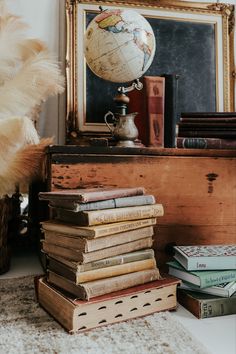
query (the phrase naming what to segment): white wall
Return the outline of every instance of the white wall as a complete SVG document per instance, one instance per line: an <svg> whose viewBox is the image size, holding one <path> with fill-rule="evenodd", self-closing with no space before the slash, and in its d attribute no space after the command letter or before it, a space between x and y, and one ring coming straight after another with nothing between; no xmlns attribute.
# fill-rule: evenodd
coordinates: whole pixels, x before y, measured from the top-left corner
<svg viewBox="0 0 236 354"><path fill-rule="evenodd" d="M62 69L64 69L65 39L65 35L64 0L6 0L9 9L14 13L23 17L24 21L30 25L29 34L32 37L36 37L46 42L48 46L57 56L62 65ZM50 99L45 103L41 117L39 129L41 136L55 136L55 142L64 143L64 132L65 110L65 94L59 97L55 97ZM236 5L236 0L221 0L222 3L230 3ZM210 2L214 3L218 1L214 0L200 0L203 2ZM189 1L195 2L194 0Z"/></svg>

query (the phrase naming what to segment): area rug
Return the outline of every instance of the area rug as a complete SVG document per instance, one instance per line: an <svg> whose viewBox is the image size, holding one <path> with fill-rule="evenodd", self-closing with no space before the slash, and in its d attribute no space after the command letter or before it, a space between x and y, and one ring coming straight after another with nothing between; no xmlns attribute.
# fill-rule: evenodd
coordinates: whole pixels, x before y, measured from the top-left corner
<svg viewBox="0 0 236 354"><path fill-rule="evenodd" d="M172 317L168 311L151 315L141 318L96 329L86 332L78 334L70 335L48 314L39 306L35 298L33 276L12 279L6 279L0 280L0 353L15 354L28 354L41 353L64 354L142 354L207 354L206 349L180 324Z"/></svg>

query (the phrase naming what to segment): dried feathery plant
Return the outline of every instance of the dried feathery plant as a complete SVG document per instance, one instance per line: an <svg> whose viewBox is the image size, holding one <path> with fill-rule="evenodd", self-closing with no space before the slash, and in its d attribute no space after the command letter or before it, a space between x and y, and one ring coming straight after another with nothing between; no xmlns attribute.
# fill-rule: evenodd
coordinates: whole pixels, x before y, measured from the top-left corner
<svg viewBox="0 0 236 354"><path fill-rule="evenodd" d="M27 26L20 18L8 13L4 1L0 0L0 196L14 192L16 183L30 179L39 173L45 148L48 144L52 143L52 139L40 139L33 123L34 117L32 114L49 96L58 94L62 92L64 88L64 78L61 74L58 64L43 42L37 39L28 39L25 33Z"/></svg>

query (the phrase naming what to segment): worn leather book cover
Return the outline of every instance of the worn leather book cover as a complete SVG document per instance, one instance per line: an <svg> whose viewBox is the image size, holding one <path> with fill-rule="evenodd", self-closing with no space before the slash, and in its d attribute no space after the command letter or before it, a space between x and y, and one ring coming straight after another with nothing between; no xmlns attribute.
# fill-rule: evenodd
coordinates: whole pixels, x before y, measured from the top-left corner
<svg viewBox="0 0 236 354"><path fill-rule="evenodd" d="M128 207L107 209L101 210L89 211L75 212L68 210L60 208L54 208L55 212L55 216L54 217L58 220L78 225L85 226L89 226L96 225L113 223L123 221L136 220L140 219L153 218L160 217L164 215L164 209L162 204L156 203L157 204Z"/></svg>
<svg viewBox="0 0 236 354"><path fill-rule="evenodd" d="M155 281L152 281L145 284L132 287L122 290L97 297L95 297L88 301L78 300L73 296L58 289L49 284L44 277L36 279L36 293L39 304L66 329L69 333L82 332L87 330L105 325L116 323L139 317L148 315L156 312L176 309L177 305L176 292L177 285L179 282L177 279L169 277ZM159 299L159 301L154 300Z"/></svg>
<svg viewBox="0 0 236 354"><path fill-rule="evenodd" d="M42 249L46 254L52 254L66 258L76 262L80 262L81 264L86 263L92 262L98 260L114 256L125 253L147 248L151 248L153 244L153 240L152 237L148 237L141 239L126 243L127 244L122 244L106 248L91 252L86 253L74 248L64 247L49 243L45 241L42 241Z"/></svg>
<svg viewBox="0 0 236 354"><path fill-rule="evenodd" d="M125 289L159 279L160 277L159 269L157 268L142 270L135 272L102 279L91 281L76 285L75 283L49 270L47 277L48 282L72 294L78 298L84 300L88 300L94 297Z"/></svg>
<svg viewBox="0 0 236 354"><path fill-rule="evenodd" d="M148 218L144 219L120 222L99 225L89 226L80 226L59 221L60 220L53 220L53 219L41 222L42 230L47 230L65 234L68 234L72 236L78 236L90 238L97 238L115 234L146 227L151 226L156 224L156 218Z"/></svg>
<svg viewBox="0 0 236 354"><path fill-rule="evenodd" d="M43 192L39 192L39 199L42 200L49 200L47 201L58 199L69 200L73 200L81 203L85 203L95 201L104 200L121 197L132 196L137 195L141 195L145 194L145 189L142 187L120 188L114 188L108 187L104 188L99 187L95 188L75 189L66 189L57 191Z"/></svg>
<svg viewBox="0 0 236 354"><path fill-rule="evenodd" d="M71 281L77 285L82 283L89 282L96 280L103 279L125 274L136 272L143 270L152 269L156 268L156 263L155 258L136 261L130 262L126 262L126 263L108 267L100 268L83 272L79 272L68 267L56 261L51 258L48 263L48 270L53 272Z"/></svg>
<svg viewBox="0 0 236 354"><path fill-rule="evenodd" d="M123 264L150 259L155 260L154 249L148 248L121 254L121 255L114 256L91 262L85 264L81 264L77 262L66 259L62 257L50 254L47 255L48 262L48 266L52 265L56 269L60 270L61 269L70 269L76 273L86 272L89 271L107 267L115 266Z"/></svg>
<svg viewBox="0 0 236 354"><path fill-rule="evenodd" d="M141 81L143 84L143 89L139 91L138 90L134 90L129 93L130 102L129 105L129 111L130 113L134 112L138 113L135 119L135 123L138 129L139 133L139 138L145 146L153 146L164 147L164 107L165 85L165 78L158 76L144 76Z"/></svg>
<svg viewBox="0 0 236 354"><path fill-rule="evenodd" d="M127 243L133 241L141 239L147 237L153 236L154 232L153 227L149 226L150 227L141 228L136 230L132 230L121 233L110 235L104 237L92 239L88 239L85 237L77 237L69 234L65 234L52 231L44 231L44 240L49 243L64 247L72 248L80 250L85 253L94 251L105 248Z"/></svg>
<svg viewBox="0 0 236 354"><path fill-rule="evenodd" d="M197 138L177 137L176 140L176 147L179 148L185 148L196 149L194 148L201 149L236 149L236 139L231 139L211 138Z"/></svg>
<svg viewBox="0 0 236 354"><path fill-rule="evenodd" d="M236 293L230 297L226 298L208 294L198 293L200 292L189 291L182 289L178 289L177 294L178 302L195 316L200 319L221 316L227 315L236 314Z"/></svg>

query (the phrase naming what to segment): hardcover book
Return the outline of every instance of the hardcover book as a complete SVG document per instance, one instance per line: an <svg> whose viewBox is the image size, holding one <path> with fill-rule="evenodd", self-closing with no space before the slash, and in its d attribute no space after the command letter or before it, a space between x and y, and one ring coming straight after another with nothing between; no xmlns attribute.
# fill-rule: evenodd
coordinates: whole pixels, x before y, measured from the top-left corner
<svg viewBox="0 0 236 354"><path fill-rule="evenodd" d="M85 263L94 262L94 261L114 256L124 253L126 253L138 250L152 247L153 241L152 237L147 237L142 239L123 244L114 246L99 250L91 252L86 253L81 251L81 250L65 247L60 246L43 241L42 242L42 249L45 253L49 254L53 254L59 256L69 259L73 261L80 262L81 264Z"/></svg>
<svg viewBox="0 0 236 354"><path fill-rule="evenodd" d="M150 259L135 261L117 265L80 272L79 272L59 262L54 259L50 258L48 262L48 270L53 272L75 283L75 284L79 284L96 280L101 279L112 277L120 275L125 274L136 272L143 270L156 268L156 262L154 258Z"/></svg>
<svg viewBox="0 0 236 354"><path fill-rule="evenodd" d="M202 138L198 137L194 138L181 137L177 137L176 140L176 147L179 148L186 148L195 149L193 148L202 149L236 149L236 139L231 139L211 138Z"/></svg>
<svg viewBox="0 0 236 354"><path fill-rule="evenodd" d="M122 264L145 260L150 259L155 260L154 250L150 248L144 249L127 253L124 253L119 255L98 260L84 264L81 264L77 262L72 261L56 255L48 254L48 268L51 264L53 267L57 267L57 269L65 269L65 267L70 269L77 273L79 273L98 269L107 267L120 265ZM55 264L56 261L56 266Z"/></svg>
<svg viewBox="0 0 236 354"><path fill-rule="evenodd" d="M230 245L202 245L194 246L196 245L180 246L174 246L174 250L175 252L174 257L185 269L190 270L210 270L231 269L236 269L236 244L232 244Z"/></svg>
<svg viewBox="0 0 236 354"><path fill-rule="evenodd" d="M75 212L68 210L59 208L55 208L55 218L61 221L78 225L85 226L90 226L94 225L114 223L116 222L134 220L159 217L164 215L164 210L162 204L155 204L151 205L147 205L128 207L108 209L91 211Z"/></svg>
<svg viewBox="0 0 236 354"><path fill-rule="evenodd" d="M139 138L145 146L157 146L164 147L164 117L165 83L165 78L160 76L144 76L142 80L143 86L144 86L142 90L134 90L129 93L130 102L129 103L129 112L136 112L138 113L135 119L135 125L137 126L139 133Z"/></svg>
<svg viewBox="0 0 236 354"><path fill-rule="evenodd" d="M75 283L51 271L48 271L47 279L49 283L50 283L61 289L74 295L77 299L88 300L94 297L99 296L110 293L116 291L143 284L159 279L160 277L159 268L154 268L135 272L97 280L91 281L76 285Z"/></svg>
<svg viewBox="0 0 236 354"><path fill-rule="evenodd" d="M58 199L69 200L73 200L81 203L85 203L94 201L105 200L114 198L130 196L141 195L145 194L145 190L143 187L125 188L110 188L108 187L104 188L96 187L98 188L76 189L68 189L56 191L46 192L39 192L39 200L49 200L47 201Z"/></svg>
<svg viewBox="0 0 236 354"><path fill-rule="evenodd" d="M184 282L181 283L180 288L186 289L190 291L197 291L203 293L215 295L217 296L228 297L232 296L236 291L236 281L231 281L233 282L224 283L209 287L205 288L198 288L191 284Z"/></svg>
<svg viewBox="0 0 236 354"><path fill-rule="evenodd" d="M77 300L72 296L67 293L58 290L52 286L43 277L36 280L36 293L39 304L65 328L69 333L82 332L93 328L128 320L139 317L148 315L156 312L176 309L177 305L176 294L177 280L172 278L167 278L137 286L98 297L93 298L88 301Z"/></svg>
<svg viewBox="0 0 236 354"><path fill-rule="evenodd" d="M229 298L225 298L207 294L180 289L178 288L177 292L177 296L178 302L195 316L200 319L227 315L236 314L236 294Z"/></svg>
<svg viewBox="0 0 236 354"><path fill-rule="evenodd" d="M133 206L144 205L155 204L155 197L152 195L137 195L137 196L117 198L104 200L95 202L83 203L79 203L73 200L65 200L57 199L49 201L49 206L52 207L68 209L76 212L81 211L94 210L98 210L116 208Z"/></svg>
<svg viewBox="0 0 236 354"><path fill-rule="evenodd" d="M85 227L71 224L67 224L58 220L50 220L41 222L42 230L47 230L57 232L74 236L78 236L90 238L96 238L103 237L114 234L122 233L131 230L135 230L146 227L151 226L156 224L156 218L147 218L149 219L144 219L129 221L112 223L108 224L91 226Z"/></svg>
<svg viewBox="0 0 236 354"><path fill-rule="evenodd" d="M68 234L59 233L54 231L44 230L44 240L49 243L64 247L73 248L79 250L86 253L118 245L153 236L154 233L152 225L148 227L142 228L136 230L132 230L121 233L116 234L102 237L93 239L88 239L85 237L79 237Z"/></svg>
<svg viewBox="0 0 236 354"><path fill-rule="evenodd" d="M171 261L167 263L169 267L169 274L187 282L195 285L201 288L204 288L220 284L227 282L236 281L236 269L230 270L220 270L200 271L202 270L196 271L188 271L183 267L176 261Z"/></svg>

